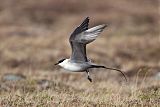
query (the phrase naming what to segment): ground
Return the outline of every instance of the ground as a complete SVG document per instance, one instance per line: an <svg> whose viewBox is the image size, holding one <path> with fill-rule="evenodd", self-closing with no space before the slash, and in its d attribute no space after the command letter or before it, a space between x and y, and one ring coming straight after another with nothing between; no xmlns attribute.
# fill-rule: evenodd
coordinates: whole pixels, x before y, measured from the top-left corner
<svg viewBox="0 0 160 107"><path fill-rule="evenodd" d="M75 106L86 107L86 106L93 107L119 106L122 107L156 107L160 106L160 42L160 28L159 11L160 5L159 0L136 0L132 1L126 0L113 1L113 0L102 1L92 0L91 4L89 0L76 1L72 0L67 1L53 0L28 0L24 1L20 0L1 0L0 9L0 106L5 107L27 107L39 107L52 106L69 107ZM61 58L69 58L71 51L68 39L72 32L88 15L90 18L90 27L100 24L106 23L108 26L95 41L87 46L87 53L89 58L95 63L123 70L127 77L127 83L119 72L102 69L92 69L90 74L93 80L92 84L88 81L86 73L72 73L53 65Z"/></svg>

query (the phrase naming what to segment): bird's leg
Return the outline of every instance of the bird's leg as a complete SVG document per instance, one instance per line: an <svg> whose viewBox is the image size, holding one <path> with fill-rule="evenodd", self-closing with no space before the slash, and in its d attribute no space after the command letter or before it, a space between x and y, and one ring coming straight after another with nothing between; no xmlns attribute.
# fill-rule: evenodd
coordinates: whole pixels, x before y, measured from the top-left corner
<svg viewBox="0 0 160 107"><path fill-rule="evenodd" d="M87 79L91 82L92 82L92 80L89 74L89 70L86 70L87 75Z"/></svg>

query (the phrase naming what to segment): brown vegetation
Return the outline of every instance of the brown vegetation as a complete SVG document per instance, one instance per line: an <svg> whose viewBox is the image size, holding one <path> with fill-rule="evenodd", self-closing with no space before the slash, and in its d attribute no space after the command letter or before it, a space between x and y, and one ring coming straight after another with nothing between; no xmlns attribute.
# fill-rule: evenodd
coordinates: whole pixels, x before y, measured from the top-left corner
<svg viewBox="0 0 160 107"><path fill-rule="evenodd" d="M160 104L160 76L157 75L160 73L160 30L159 11L160 7L159 0L114 0L103 0L99 1L95 0L81 0L77 1L73 0L7 0L1 0L0 7L0 106L19 106L23 107L28 106L63 106L67 107L74 106L99 106L105 107L108 106L139 106L158 107ZM54 66L54 63L63 57L69 58L71 52L68 40L71 33L81 22L86 16L90 16L90 27L99 24L105 23L109 25L103 32L98 39L87 47L88 56L96 63L103 64L107 66L119 68L123 70L129 78L127 83L118 72L101 69L94 69L91 75L93 79L93 83L90 83L86 78L86 73L68 73L60 68ZM16 81L8 81L3 77L9 73L22 75L26 77L24 79Z"/></svg>

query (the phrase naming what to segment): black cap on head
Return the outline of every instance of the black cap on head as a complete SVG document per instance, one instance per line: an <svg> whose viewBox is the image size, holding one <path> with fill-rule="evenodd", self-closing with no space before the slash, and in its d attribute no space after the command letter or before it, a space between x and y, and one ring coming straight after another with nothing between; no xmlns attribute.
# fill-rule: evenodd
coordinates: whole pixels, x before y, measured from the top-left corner
<svg viewBox="0 0 160 107"><path fill-rule="evenodd" d="M56 63L54 64L57 65L65 60L64 58L60 60Z"/></svg>

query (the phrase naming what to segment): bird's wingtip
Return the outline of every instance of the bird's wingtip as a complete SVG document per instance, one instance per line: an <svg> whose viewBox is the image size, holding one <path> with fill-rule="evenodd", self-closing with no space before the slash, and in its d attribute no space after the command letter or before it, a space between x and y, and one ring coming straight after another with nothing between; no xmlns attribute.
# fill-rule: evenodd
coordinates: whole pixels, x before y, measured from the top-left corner
<svg viewBox="0 0 160 107"><path fill-rule="evenodd" d="M85 19L89 20L90 19L88 15Z"/></svg>
<svg viewBox="0 0 160 107"><path fill-rule="evenodd" d="M104 28L109 26L108 25L108 24L103 24Z"/></svg>

